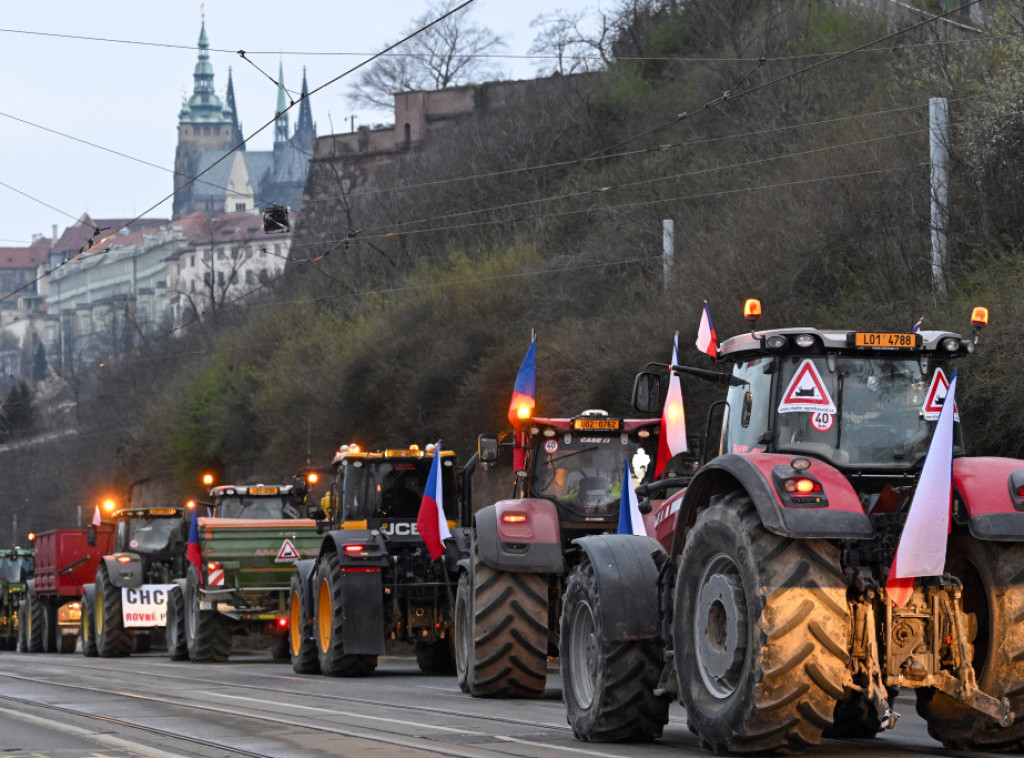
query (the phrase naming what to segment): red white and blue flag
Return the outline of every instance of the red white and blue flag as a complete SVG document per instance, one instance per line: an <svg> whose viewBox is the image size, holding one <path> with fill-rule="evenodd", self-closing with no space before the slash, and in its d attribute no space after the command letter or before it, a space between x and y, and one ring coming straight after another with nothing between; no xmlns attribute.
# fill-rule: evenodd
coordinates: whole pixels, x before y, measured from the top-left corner
<svg viewBox="0 0 1024 758"><path fill-rule="evenodd" d="M684 407L679 376L673 372L670 377L668 391L661 421L657 457L655 469L655 478L661 476L669 460L676 455L687 450L687 438ZM674 366L678 364L678 332L675 332L671 363Z"/></svg>
<svg viewBox="0 0 1024 758"><path fill-rule="evenodd" d="M92 526L97 527L101 526L102 522L101 514L99 504L95 508L91 523Z"/></svg>
<svg viewBox="0 0 1024 758"><path fill-rule="evenodd" d="M508 417L513 426L518 426L521 419L528 418L535 405L536 375L536 337L533 333L529 348L520 366L516 379L508 413Z"/></svg>
<svg viewBox="0 0 1024 758"><path fill-rule="evenodd" d="M624 472L619 513L618 534L626 534L648 536L638 505L638 500L630 472L629 461L624 459Z"/></svg>
<svg viewBox="0 0 1024 758"><path fill-rule="evenodd" d="M954 435L954 397L957 375L954 371L933 435L901 535L886 584L886 590L891 600L898 606L903 606L911 599L915 577L942 575L945 565L947 544L951 521L952 493L952 466Z"/></svg>
<svg viewBox="0 0 1024 758"><path fill-rule="evenodd" d="M696 343L697 348L703 352L716 359L718 349L717 340L710 314L707 301L704 299L702 313Z"/></svg>
<svg viewBox="0 0 1024 758"><path fill-rule="evenodd" d="M434 561L444 553L444 541L452 536L443 509L443 483L441 473L441 444L439 440L434 449L434 457L421 503L417 519L417 529Z"/></svg>
<svg viewBox="0 0 1024 758"><path fill-rule="evenodd" d="M912 333L919 333L923 327L924 315L918 319L918 320L914 325L912 329Z"/></svg>
<svg viewBox="0 0 1024 758"><path fill-rule="evenodd" d="M190 527L186 555L187 560L196 568L199 577L200 587L204 587L201 552L199 543L198 522L198 514L193 512Z"/></svg>

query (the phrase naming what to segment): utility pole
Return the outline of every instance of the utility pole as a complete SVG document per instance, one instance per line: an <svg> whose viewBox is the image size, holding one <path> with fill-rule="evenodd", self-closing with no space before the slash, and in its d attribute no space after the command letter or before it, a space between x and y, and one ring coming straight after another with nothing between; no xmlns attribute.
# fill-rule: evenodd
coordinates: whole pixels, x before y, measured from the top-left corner
<svg viewBox="0 0 1024 758"><path fill-rule="evenodd" d="M948 101L944 98L930 98L929 121L931 180L931 256L933 289L937 294L946 292L945 274L948 263L949 185L948 177L949 149Z"/></svg>
<svg viewBox="0 0 1024 758"><path fill-rule="evenodd" d="M664 219L662 223L663 257L663 292L666 298L669 298L673 277L674 255L674 221L670 219Z"/></svg>

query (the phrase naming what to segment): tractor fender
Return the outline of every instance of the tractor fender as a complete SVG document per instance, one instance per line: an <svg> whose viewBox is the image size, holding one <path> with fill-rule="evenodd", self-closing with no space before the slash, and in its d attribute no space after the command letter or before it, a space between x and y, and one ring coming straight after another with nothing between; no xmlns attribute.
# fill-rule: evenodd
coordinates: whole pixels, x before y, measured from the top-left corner
<svg viewBox="0 0 1024 758"><path fill-rule="evenodd" d="M386 537L375 530L333 530L326 536L321 549L321 556L328 551L336 552L340 561L342 596L342 643L346 654L363 655L384 655L384 615L383 611L384 583L382 572L390 563ZM358 553L345 550L349 545L363 548ZM312 597L316 598L319 591L317 587L312 587Z"/></svg>
<svg viewBox="0 0 1024 758"><path fill-rule="evenodd" d="M970 458L954 458L953 463L953 484L958 504L962 503L971 534L978 539L992 541L1024 541L1024 497L1020 494L1024 485L1024 460L998 457L974 457ZM962 518L959 507L954 506L958 518Z"/></svg>
<svg viewBox="0 0 1024 758"><path fill-rule="evenodd" d="M668 559L668 554L655 539L641 536L608 534L582 537L572 541L586 553L593 568L600 600L598 608L601 617L598 625L605 641L620 642L658 638L660 617L658 579L660 569Z"/></svg>
<svg viewBox="0 0 1024 758"><path fill-rule="evenodd" d="M313 584L315 580L315 572L317 561L314 559L301 559L294 562L294 566L299 579L299 592L301 603L301 607L304 614L303 622L311 621L314 595L313 588Z"/></svg>
<svg viewBox="0 0 1024 758"><path fill-rule="evenodd" d="M525 499L500 501L477 512L475 516L477 548L479 560L497 570L515 572L544 573L564 573L565 565L562 551L558 512L553 502L547 500L531 498ZM521 521L507 522L502 518L508 515L523 517Z"/></svg>
<svg viewBox="0 0 1024 758"><path fill-rule="evenodd" d="M120 588L137 588L143 585L143 568L141 558L136 555L128 553L116 553L118 554L105 555L101 558L113 586ZM118 556L123 557L127 556L130 560L125 562L117 561Z"/></svg>
<svg viewBox="0 0 1024 758"><path fill-rule="evenodd" d="M684 494L676 533L693 525L699 509L709 504L711 498L741 488L748 493L765 528L778 535L797 538L864 539L873 536L873 527L856 492L842 473L827 463L808 457L810 465L805 471L795 471L789 464L796 456L789 454L754 453L750 454L725 454L714 459L697 472ZM806 475L821 484L820 503L798 503L780 492L778 482L785 478ZM673 544L673 555L681 548L676 539Z"/></svg>
<svg viewBox="0 0 1024 758"><path fill-rule="evenodd" d="M83 606L85 601L89 601L91 607L95 608L95 584L93 583L82 584L82 590Z"/></svg>

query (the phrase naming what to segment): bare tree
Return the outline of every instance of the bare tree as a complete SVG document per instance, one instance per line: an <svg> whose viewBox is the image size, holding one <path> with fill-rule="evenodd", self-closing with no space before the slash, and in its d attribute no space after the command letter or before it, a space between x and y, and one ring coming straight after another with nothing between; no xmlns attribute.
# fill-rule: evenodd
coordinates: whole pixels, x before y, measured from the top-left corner
<svg viewBox="0 0 1024 758"><path fill-rule="evenodd" d="M536 63L538 76L565 75L592 72L610 64L609 38L610 26L609 16L603 13L599 15L599 28L593 32L584 32L582 25L587 14L582 11L573 12L557 10L552 13L539 15L530 24L531 28L541 28L528 52L532 55L544 57Z"/></svg>
<svg viewBox="0 0 1024 758"><path fill-rule="evenodd" d="M349 91L349 99L355 104L388 109L392 108L394 94L404 91L444 89L469 83L500 78L502 71L482 56L505 47L504 41L489 29L468 22L466 9L453 14L424 30L402 45L393 53L379 59L365 70ZM427 13L414 20L407 32L413 33L451 10L458 4L456 0L431 3Z"/></svg>

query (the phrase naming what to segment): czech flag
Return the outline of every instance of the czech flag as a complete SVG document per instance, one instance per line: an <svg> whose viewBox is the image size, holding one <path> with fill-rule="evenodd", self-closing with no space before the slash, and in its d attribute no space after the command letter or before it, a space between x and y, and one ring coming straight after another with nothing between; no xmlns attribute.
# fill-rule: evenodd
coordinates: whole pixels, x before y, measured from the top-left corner
<svg viewBox="0 0 1024 758"><path fill-rule="evenodd" d="M534 333L531 337L531 343L518 371L508 413L508 417L513 426L517 427L522 419L529 418L530 414L535 405L536 367L536 337Z"/></svg>
<svg viewBox="0 0 1024 758"><path fill-rule="evenodd" d="M717 353L718 349L717 340L710 314L707 301L704 299L702 313L696 343L697 348L717 360Z"/></svg>
<svg viewBox="0 0 1024 758"><path fill-rule="evenodd" d="M198 514L193 512L191 521L188 541L186 555L187 560L196 568L199 577L200 587L205 586L202 568L202 561L199 542L198 525Z"/></svg>
<svg viewBox="0 0 1024 758"><path fill-rule="evenodd" d="M443 485L441 473L442 444L439 440L434 449L434 460L430 471L416 522L419 534L424 541L433 560L435 560L445 552L444 541L452 536L443 510Z"/></svg>
<svg viewBox="0 0 1024 758"><path fill-rule="evenodd" d="M912 333L919 333L923 326L924 316L922 316L914 325L912 329Z"/></svg>
<svg viewBox="0 0 1024 758"><path fill-rule="evenodd" d="M933 435L901 535L886 584L886 590L891 600L898 606L903 607L912 596L915 577L942 575L945 566L947 542L951 524L952 490L952 464L954 435L955 391L957 375L954 371Z"/></svg>
<svg viewBox="0 0 1024 758"><path fill-rule="evenodd" d="M629 460L624 459L624 473L619 513L618 534L626 534L648 536L638 505L638 500L630 473Z"/></svg>
<svg viewBox="0 0 1024 758"><path fill-rule="evenodd" d="M687 450L687 439L684 407L679 376L673 372L670 377L669 387L661 421L658 449L655 470L655 478L661 476L669 460L674 456ZM678 365L678 332L675 332L671 364Z"/></svg>

